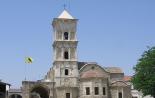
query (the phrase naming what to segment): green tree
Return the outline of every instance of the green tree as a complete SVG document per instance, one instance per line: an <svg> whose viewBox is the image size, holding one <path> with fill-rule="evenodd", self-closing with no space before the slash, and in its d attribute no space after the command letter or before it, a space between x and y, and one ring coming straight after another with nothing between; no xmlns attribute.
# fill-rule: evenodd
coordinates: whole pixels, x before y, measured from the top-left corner
<svg viewBox="0 0 155 98"><path fill-rule="evenodd" d="M138 61L138 62L134 68L135 74L133 77L131 82L133 83L134 88L140 91L145 95L143 96L149 95L153 96L155 98L155 47L151 47L153 48L150 48L146 51L144 52L142 56Z"/></svg>

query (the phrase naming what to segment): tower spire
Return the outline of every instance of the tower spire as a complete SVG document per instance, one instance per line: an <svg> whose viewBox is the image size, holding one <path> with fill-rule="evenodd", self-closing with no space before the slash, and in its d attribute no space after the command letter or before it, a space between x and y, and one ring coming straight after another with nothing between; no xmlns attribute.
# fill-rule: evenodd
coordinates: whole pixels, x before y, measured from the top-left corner
<svg viewBox="0 0 155 98"><path fill-rule="evenodd" d="M58 18L69 19L74 19L74 17L70 14L69 13L65 8L64 10L58 17Z"/></svg>

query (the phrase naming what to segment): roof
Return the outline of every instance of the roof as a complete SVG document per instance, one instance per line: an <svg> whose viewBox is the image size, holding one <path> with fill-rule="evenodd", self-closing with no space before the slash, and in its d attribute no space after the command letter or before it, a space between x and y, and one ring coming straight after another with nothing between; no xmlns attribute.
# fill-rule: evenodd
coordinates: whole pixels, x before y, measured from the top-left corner
<svg viewBox="0 0 155 98"><path fill-rule="evenodd" d="M111 82L111 86L127 86L129 85L125 82L120 80L116 81L115 80L112 84Z"/></svg>
<svg viewBox="0 0 155 98"><path fill-rule="evenodd" d="M3 82L0 81L0 84L3 85L9 85L10 87L10 84Z"/></svg>
<svg viewBox="0 0 155 98"><path fill-rule="evenodd" d="M98 63L94 62L78 62L78 70L80 70L85 66L92 64L96 64L95 65Z"/></svg>
<svg viewBox="0 0 155 98"><path fill-rule="evenodd" d="M88 63L86 62L78 62L78 70L79 70L86 64Z"/></svg>
<svg viewBox="0 0 155 98"><path fill-rule="evenodd" d="M90 71L83 72L81 76L81 78L94 78L99 77L97 78L101 77L105 77L105 75L97 70L88 70Z"/></svg>
<svg viewBox="0 0 155 98"><path fill-rule="evenodd" d="M105 71L106 70L111 73L123 73L122 69L118 67L105 67Z"/></svg>
<svg viewBox="0 0 155 98"><path fill-rule="evenodd" d="M67 19L74 19L74 17L70 15L68 11L66 10L64 10L58 17L58 18Z"/></svg>
<svg viewBox="0 0 155 98"><path fill-rule="evenodd" d="M124 76L123 81L131 81L132 76Z"/></svg>

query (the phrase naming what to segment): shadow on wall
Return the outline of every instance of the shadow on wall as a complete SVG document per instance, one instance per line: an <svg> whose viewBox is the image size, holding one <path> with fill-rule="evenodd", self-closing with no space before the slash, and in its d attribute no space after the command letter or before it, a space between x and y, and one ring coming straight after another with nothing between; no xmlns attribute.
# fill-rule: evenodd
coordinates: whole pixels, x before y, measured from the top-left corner
<svg viewBox="0 0 155 98"><path fill-rule="evenodd" d="M49 98L49 93L47 89L41 86L36 86L38 87L34 87L31 92L30 98Z"/></svg>

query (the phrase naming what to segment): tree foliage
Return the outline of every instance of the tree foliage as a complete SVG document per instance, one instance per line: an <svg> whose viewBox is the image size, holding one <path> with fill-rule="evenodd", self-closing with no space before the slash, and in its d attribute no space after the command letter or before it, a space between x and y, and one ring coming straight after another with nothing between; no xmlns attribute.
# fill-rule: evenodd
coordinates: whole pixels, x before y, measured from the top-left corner
<svg viewBox="0 0 155 98"><path fill-rule="evenodd" d="M150 95L154 97L155 98L155 47L151 47L153 48L150 48L146 51L144 52L142 56L138 61L138 62L134 68L135 74L132 79L132 81L134 88L140 91L145 95L143 96L148 95Z"/></svg>

